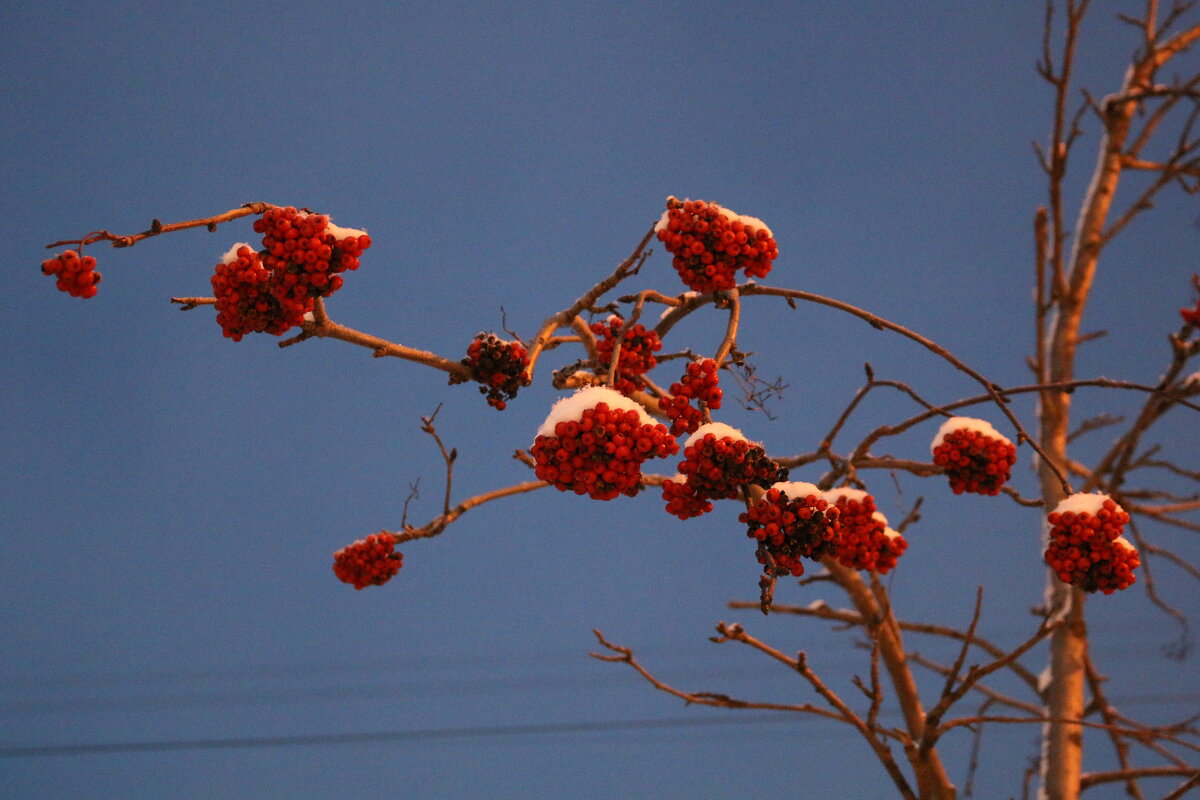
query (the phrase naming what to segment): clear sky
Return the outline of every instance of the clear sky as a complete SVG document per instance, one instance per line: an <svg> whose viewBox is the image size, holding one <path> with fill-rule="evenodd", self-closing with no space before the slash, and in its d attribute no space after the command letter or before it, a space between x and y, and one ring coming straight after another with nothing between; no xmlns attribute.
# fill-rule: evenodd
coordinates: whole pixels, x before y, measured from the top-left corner
<svg viewBox="0 0 1200 800"><path fill-rule="evenodd" d="M458 451L456 499L531 477L510 455L528 444L555 396L547 375L577 356L561 350L545 358L536 382L499 414L470 386L446 387L445 374L327 340L279 350L271 336L223 340L208 308L180 314L167 297L208 293L212 266L232 242L253 239L248 221L95 252L105 281L87 302L58 293L38 269L46 243L104 228L123 234L260 201L311 207L371 233L374 244L328 308L336 321L456 359L476 332L508 326L527 337L623 259L660 214L666 195L706 198L767 221L781 250L767 283L836 296L920 330L1002 385L1027 383L1032 339L1032 217L1046 190L1029 143L1049 135L1051 92L1033 72L1043 26L1041 2L310 3L83 3L7 1L0 9L0 111L5 349L0 408L0 798L36 798L892 797L889 779L850 729L815 720L685 707L621 667L588 659L596 627L680 688L792 703L815 699L805 683L759 655L706 641L717 619L738 620L786 652L807 651L812 666L847 699L868 661L849 636L821 623L727 610L726 601L756 597L758 564L731 507L683 523L665 514L657 492L601 503L547 491L474 509L439 538L405 546L405 568L389 586L357 592L332 577L332 551L398 521L411 482L422 480L410 514L421 523L439 512L442 462L418 421L437 407L440 436ZM985 585L982 631L1010 647L1032 632L1043 583L1037 513L1002 498L954 497L943 481L869 476L882 510L898 517L921 495L926 512L890 582L901 617L965 626L977 585ZM720 416L784 456L813 448L861 383L863 361L939 403L978 393L971 382L911 343L829 309L748 301L741 342L765 376L790 384L773 421L728 401ZM1079 374L1154 381L1196 268L1196 203L1172 192L1103 262L1086 325L1109 333L1080 354ZM1198 704L1196 661L1171 662L1160 651L1179 634L1138 587L1091 603L1095 651L1117 704L1153 722ZM1101 0L1084 28L1079 75L1097 96L1116 88L1137 38L1113 18L1143 4ZM981 798L1015 795L1035 746L1034 730L988 731L976 789ZM911 401L883 394L864 405L842 442L913 412ZM677 328L667 346L712 351L725 321L714 311ZM1197 425L1181 415L1162 429L1169 451L1196 470ZM627 289L682 290L661 250ZM1139 398L1080 391L1077 413L1130 412ZM1195 613L1194 586L1169 565L1157 565L1164 594ZM1067 185L1077 203L1098 139L1090 120ZM780 602L845 601L825 587L781 582ZM933 424L886 445L898 457L925 458ZM970 737L947 739L946 758L962 783ZM1013 480L1024 494L1037 494L1025 449ZM1193 558L1198 548L1172 531L1152 531ZM1108 767L1111 747L1097 739L1088 768ZM951 660L938 642L912 641L913 648ZM1086 458L1109 440L1102 432L1077 451Z"/></svg>

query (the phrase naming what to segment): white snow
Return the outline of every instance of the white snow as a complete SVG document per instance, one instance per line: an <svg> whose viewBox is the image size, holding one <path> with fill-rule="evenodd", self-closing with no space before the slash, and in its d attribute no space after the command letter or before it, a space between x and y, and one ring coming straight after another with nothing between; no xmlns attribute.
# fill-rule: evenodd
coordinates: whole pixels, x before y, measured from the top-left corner
<svg viewBox="0 0 1200 800"><path fill-rule="evenodd" d="M237 242L220 258L220 263L225 264L229 264L237 260L237 251L243 247L248 247L252 250L255 250L252 246L245 242Z"/></svg>
<svg viewBox="0 0 1200 800"><path fill-rule="evenodd" d="M822 493L818 487L812 483L797 481L791 481L789 482L776 482L769 488L777 489L786 494L789 499L794 500L802 500L811 495L818 497L822 497Z"/></svg>
<svg viewBox="0 0 1200 800"><path fill-rule="evenodd" d="M1136 547L1127 539L1123 536L1120 536L1113 540L1112 544L1121 546L1128 550L1136 552Z"/></svg>
<svg viewBox="0 0 1200 800"><path fill-rule="evenodd" d="M366 231L364 230L346 228L335 225L330 221L327 225L325 233L334 235L335 239L341 241L347 238L356 238L360 236L366 235Z"/></svg>
<svg viewBox="0 0 1200 800"><path fill-rule="evenodd" d="M697 296L700 293L693 291L683 292L679 297L681 300L686 301ZM659 316L660 321L666 317L666 316L677 308L676 306L666 306Z"/></svg>
<svg viewBox="0 0 1200 800"><path fill-rule="evenodd" d="M735 440L749 441L745 435L739 430L723 423L715 422L700 426L684 443L684 449L702 440L704 436L711 433L716 439L727 438Z"/></svg>
<svg viewBox="0 0 1200 800"><path fill-rule="evenodd" d="M761 220L753 216L739 214L716 203L711 203L718 209L720 214L730 221L739 220L745 225L764 230L767 234L773 238L773 234L770 228ZM654 228L655 233L666 228L669 222L669 208L660 218ZM668 202L676 198L668 197ZM686 198L683 202L690 202Z"/></svg>
<svg viewBox="0 0 1200 800"><path fill-rule="evenodd" d="M641 424L655 424L655 420L648 415L643 407L629 398L607 387L592 386L582 388L572 395L559 399L552 407L546 419L538 429L537 435L553 436L557 422L580 420L585 409L592 408L601 403L606 403L610 409L637 411Z"/></svg>
<svg viewBox="0 0 1200 800"><path fill-rule="evenodd" d="M832 505L836 505L837 501L842 498L852 501L862 502L864 498L868 496L868 492L848 487L842 487L829 490L823 493L824 499Z"/></svg>
<svg viewBox="0 0 1200 800"><path fill-rule="evenodd" d="M901 536L899 532L888 526L888 522L885 516L880 512L877 511L872 514L872 519L882 524L884 528L883 533L890 539L894 539Z"/></svg>
<svg viewBox="0 0 1200 800"><path fill-rule="evenodd" d="M1010 440L995 430L991 424L984 420L967 417L952 417L944 422L937 432L930 446L931 454L942 444L946 436L958 430L965 429L983 434L994 439L1011 444Z"/></svg>
<svg viewBox="0 0 1200 800"><path fill-rule="evenodd" d="M1111 499L1108 495L1101 493L1090 494L1086 493L1077 493L1071 495L1063 500L1055 507L1054 512L1061 513L1071 512L1076 514L1085 513L1093 516L1102 508L1105 501ZM1118 504L1118 510L1122 510Z"/></svg>

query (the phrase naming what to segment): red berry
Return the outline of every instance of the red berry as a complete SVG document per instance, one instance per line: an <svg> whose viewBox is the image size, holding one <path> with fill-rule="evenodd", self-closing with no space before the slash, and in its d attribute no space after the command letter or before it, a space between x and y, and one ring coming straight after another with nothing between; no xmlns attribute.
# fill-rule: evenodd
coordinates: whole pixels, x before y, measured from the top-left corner
<svg viewBox="0 0 1200 800"><path fill-rule="evenodd" d="M855 569L865 569L885 574L896 566L897 560L907 548L907 542L903 536L887 526L887 519L877 511L873 497L864 491L845 488L826 491L822 496L840 511L841 532L837 542L836 557L840 564Z"/></svg>
<svg viewBox="0 0 1200 800"><path fill-rule="evenodd" d="M94 271L96 260L91 256L80 256L77 251L68 250L41 263L42 274L56 276L56 287L74 297L90 298L95 296L102 277L100 273Z"/></svg>
<svg viewBox="0 0 1200 800"><path fill-rule="evenodd" d="M468 347L467 356L459 363L471 369L472 379L481 384L479 393L486 394L488 404L499 410L506 409L506 401L514 398L521 387L531 383L525 372L529 364L526 348L520 342L500 340L495 334L480 332Z"/></svg>
<svg viewBox="0 0 1200 800"><path fill-rule="evenodd" d="M787 471L767 456L762 446L747 441L739 431L721 423L710 423L697 429L684 445L684 460L679 463L678 470L689 494L698 499L686 508L701 509L700 514L711 509L711 503L706 509L699 501L736 498L740 496L742 487L753 484L764 488L787 478ZM668 512L679 515L670 505L673 498L664 491L664 497L668 502ZM683 490L672 490L676 497Z"/></svg>
<svg viewBox="0 0 1200 800"><path fill-rule="evenodd" d="M770 231L761 220L739 215L714 203L699 201L680 201L672 197L667 199L667 209L655 228L657 237L673 255L673 266L686 285L694 291L709 292L733 288L736 284L736 270L743 269L748 277L766 277L778 252L777 245Z"/></svg>
<svg viewBox="0 0 1200 800"><path fill-rule="evenodd" d="M1101 591L1106 594L1127 588L1137 580L1132 571L1140 565L1140 557L1135 547L1121 535L1130 516L1113 500L1106 495L1078 493L1065 499L1046 517L1050 527L1044 560L1063 582L1077 586L1087 592Z"/></svg>
<svg viewBox="0 0 1200 800"><path fill-rule="evenodd" d="M934 463L943 468L956 495L965 492L996 496L1011 474L1011 468L1016 460L1016 450L1012 443L985 421L966 417L952 417L943 423L930 446Z"/></svg>
<svg viewBox="0 0 1200 800"><path fill-rule="evenodd" d="M588 387L555 404L531 447L537 477L552 484L561 491L570 491L601 500L611 499L622 493L633 497L641 488L641 465L647 458L668 456L678 452L678 444L663 425L655 422L628 398L604 387Z"/></svg>
<svg viewBox="0 0 1200 800"><path fill-rule="evenodd" d="M639 377L658 365L653 353L661 349L662 345L657 333L638 323L628 329L622 337L615 382L613 388L624 394L631 394L643 385ZM611 365L617 337L625 321L616 315L609 317L606 323L593 323L590 328L597 338L597 349L599 357L598 372L606 375Z"/></svg>
<svg viewBox="0 0 1200 800"><path fill-rule="evenodd" d="M354 585L356 590L360 590L370 585L382 585L396 575L402 565L402 554L394 551L395 540L393 535L385 530L359 540L336 552L334 556L333 571L342 582Z"/></svg>
<svg viewBox="0 0 1200 800"><path fill-rule="evenodd" d="M740 521L748 525L747 536L758 541L756 556L766 574L776 576L802 576L804 568L801 558L817 560L832 552L837 545L840 528L838 507L828 504L814 484L800 482L788 483L773 484L758 501L738 517Z"/></svg>

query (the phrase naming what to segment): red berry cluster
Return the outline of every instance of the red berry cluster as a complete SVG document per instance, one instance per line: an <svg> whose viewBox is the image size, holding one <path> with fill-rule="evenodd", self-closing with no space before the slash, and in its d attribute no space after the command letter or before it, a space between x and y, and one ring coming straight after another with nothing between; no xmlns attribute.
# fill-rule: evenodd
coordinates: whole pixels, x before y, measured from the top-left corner
<svg viewBox="0 0 1200 800"><path fill-rule="evenodd" d="M226 337L239 341L246 333L265 332L278 335L292 326L285 322L278 302L271 292L270 273L263 265L258 253L243 243L217 264L211 281L216 301L217 321Z"/></svg>
<svg viewBox="0 0 1200 800"><path fill-rule="evenodd" d="M337 273L358 268L360 254L372 244L367 234L331 225L328 216L303 212L291 207L275 207L267 210L254 224L254 231L263 234L262 262L271 273L271 288L282 309L284 318L291 325L297 324L313 307L315 298L330 295L342 286L343 278Z"/></svg>
<svg viewBox="0 0 1200 800"><path fill-rule="evenodd" d="M702 411L690 404L689 399L695 399L711 410L715 410L721 407L722 391L718 386L717 363L711 358L689 363L684 374L679 382L673 383L670 387L671 396L658 399L659 409L671 420L671 431L673 435L696 432L702 421Z"/></svg>
<svg viewBox="0 0 1200 800"><path fill-rule="evenodd" d="M695 494L684 476L676 475L673 479L669 479L663 483L663 499L666 503L666 510L670 514L684 520L710 512L713 508L712 502Z"/></svg>
<svg viewBox="0 0 1200 800"><path fill-rule="evenodd" d="M1194 308L1184 308L1180 309L1180 313L1185 323L1195 326L1200 327L1200 296L1198 297ZM1199 296L1200 294L1200 275L1193 275L1193 285Z"/></svg>
<svg viewBox="0 0 1200 800"><path fill-rule="evenodd" d="M95 296L97 292L96 286L101 280L101 273L94 271L96 260L91 256L82 256L75 250L68 250L42 262L41 269L43 274L57 276L56 286L59 290L67 293L74 297L90 298Z"/></svg>
<svg viewBox="0 0 1200 800"><path fill-rule="evenodd" d="M504 410L508 400L513 399L521 387L531 383L525 372L529 364L527 350L521 342L501 340L496 334L480 332L468 346L467 357L461 360L461 364L471 369L472 379L481 384L480 393L487 394L487 403L498 410Z"/></svg>
<svg viewBox="0 0 1200 800"><path fill-rule="evenodd" d="M579 420L556 422L553 435L537 435L531 451L536 462L535 473L539 479L549 482L561 491L573 491L600 500L609 500L621 494L636 495L641 485L641 463L649 458L672 455L678 451L678 444L663 425L644 421L636 410L612 408L604 401L594 406L584 409Z"/></svg>
<svg viewBox="0 0 1200 800"><path fill-rule="evenodd" d="M1103 495L1076 494L1066 499L1047 517L1050 526L1049 543L1043 558L1062 582L1077 586L1087 592L1102 591L1105 595L1126 588L1135 582L1134 569L1140 565L1139 553L1121 534L1130 517L1115 501Z"/></svg>
<svg viewBox="0 0 1200 800"><path fill-rule="evenodd" d="M753 484L765 488L786 478L788 472L767 456L762 446L745 440L733 429L719 423L700 427L684 447L684 459L677 468L686 481L687 490L698 500L691 501L696 508L699 500L738 498L742 487Z"/></svg>
<svg viewBox="0 0 1200 800"><path fill-rule="evenodd" d="M985 422L963 418L951 418L942 428L934 442L932 449L934 463L943 467L955 494L966 492L995 496L1011 475L1011 468L1016 460L1016 449L1008 439L997 433ZM968 424L956 428L956 420L965 420Z"/></svg>
<svg viewBox="0 0 1200 800"><path fill-rule="evenodd" d="M354 586L357 591L371 585L382 585L396 575L402 565L402 553L394 552L395 538L386 530L359 540L336 552L334 556L333 570L338 579Z"/></svg>
<svg viewBox="0 0 1200 800"><path fill-rule="evenodd" d="M767 574L777 576L791 575L799 577L805 572L800 558L818 560L835 549L839 533L839 508L829 505L813 484L787 483L773 486L750 508L739 516L739 521L748 525L747 536L758 541L756 556Z"/></svg>
<svg viewBox="0 0 1200 800"><path fill-rule="evenodd" d="M703 201L680 201L672 197L667 200L667 211L656 227L658 238L673 255L673 266L686 285L694 291L707 292L731 289L736 285L736 270L743 269L748 277L766 277L778 252L777 244L770 231L761 221L740 216L716 204Z"/></svg>
<svg viewBox="0 0 1200 800"><path fill-rule="evenodd" d="M658 364L653 353L661 349L662 343L655 331L646 329L642 324L636 324L627 330L622 339L613 389L624 394L631 394L643 384L639 377L654 368ZM599 357L599 368L606 373L612 362L615 343L625 321L614 315L605 323L593 323L590 328L597 339L596 345Z"/></svg>
<svg viewBox="0 0 1200 800"><path fill-rule="evenodd" d="M865 492L849 489L838 489L825 493L825 498L840 511L841 532L837 542L835 556L840 563L849 568L874 571L884 575L895 567L899 558L907 548L907 542L903 536L888 528L886 518L877 511L873 497Z"/></svg>

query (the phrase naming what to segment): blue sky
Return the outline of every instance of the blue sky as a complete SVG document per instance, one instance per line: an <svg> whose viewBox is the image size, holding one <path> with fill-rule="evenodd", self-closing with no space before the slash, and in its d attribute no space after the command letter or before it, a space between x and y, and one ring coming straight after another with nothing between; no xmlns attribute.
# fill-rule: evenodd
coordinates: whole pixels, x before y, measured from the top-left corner
<svg viewBox="0 0 1200 800"><path fill-rule="evenodd" d="M181 314L166 298L207 292L212 266L232 242L253 238L248 222L172 235L123 251L95 249L105 279L95 300L69 299L38 271L45 243L103 228L122 233L219 212L253 200L308 206L370 232L375 243L328 308L336 321L456 359L476 332L509 326L525 336L616 266L660 214L664 196L703 197L766 220L781 246L769 283L833 295L920 330L1002 385L1025 384L1032 341L1032 215L1046 191L1029 144L1049 133L1051 93L1034 72L1042 25L1041 3L239 3L5 3L0 99L6 343L0 476L0 795L18 797L617 797L891 796L886 776L850 731L817 721L686 708L622 668L586 658L598 627L680 688L803 703L811 690L764 658L706 641L717 619L739 620L786 651L807 650L812 666L847 697L867 661L848 636L817 623L726 610L725 602L756 595L757 564L729 508L685 523L665 515L656 492L603 504L547 491L474 509L438 539L405 546L405 568L389 586L356 592L332 578L332 551L398 521L410 482L422 479L414 519L437 515L442 462L418 421L442 403L437 429L458 452L457 497L530 478L510 453L529 444L555 395L546 377L575 354L548 355L537 382L499 414L471 387L446 387L443 374L327 340L279 350L271 336L226 341L206 308ZM965 625L977 584L986 586L982 630L1011 646L1031 631L1042 582L1037 515L1000 498L954 497L942 482L874 475L870 486L891 516L925 495L925 515L890 583L902 617ZM940 403L977 393L973 384L919 348L825 308L790 309L764 298L747 307L741 342L764 374L790 384L773 422L728 402L721 415L781 456L811 450L861 383L863 361ZM1078 373L1150 382L1161 372L1196 263L1196 204L1170 193L1106 254L1086 322L1109 335L1082 351ZM1195 660L1172 663L1159 652L1177 633L1138 588L1091 604L1095 647L1115 700L1154 722L1197 700ZM1096 95L1115 89L1136 39L1112 17L1141 3L1100 2L1085 27L1079 74ZM1017 793L1034 732L994 731L976 783L979 797ZM881 394L865 404L843 441L912 412L909 401ZM712 351L724 323L715 311L678 326L667 345ZM657 251L628 289L682 290L666 256ZM1196 424L1182 415L1165 423L1162 438L1184 462L1197 448ZM5 748L143 743L143 749L69 755L5 754ZM1077 415L1134 409L1137 397L1079 392ZM1077 203L1098 139L1092 124L1079 144L1068 188ZM1194 613L1194 592L1177 570L1158 567L1165 593ZM935 425L887 445L895 455L923 458ZM781 602L843 601L828 590L782 583ZM379 733L377 740L286 745L244 741ZM947 739L946 758L962 781L969 738ZM247 747L147 749L153 743L235 741ZM1024 451L1013 482L1029 495L1036 487ZM1164 544L1195 554L1195 542L1158 530ZM1088 768L1108 766L1109 746L1090 747ZM1084 459L1108 442L1103 432L1077 450ZM938 642L913 642L921 651L951 660Z"/></svg>

